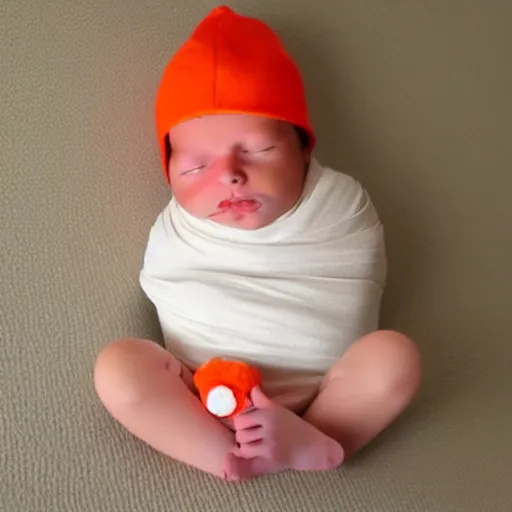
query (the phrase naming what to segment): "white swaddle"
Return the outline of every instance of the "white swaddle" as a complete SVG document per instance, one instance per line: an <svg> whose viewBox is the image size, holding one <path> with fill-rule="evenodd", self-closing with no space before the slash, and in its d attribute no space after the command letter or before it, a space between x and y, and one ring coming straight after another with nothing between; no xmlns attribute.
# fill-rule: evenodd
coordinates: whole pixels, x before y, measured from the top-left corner
<svg viewBox="0 0 512 512"><path fill-rule="evenodd" d="M270 225L254 231L240 230L193 218L173 199L159 216L151 231L140 277L141 285L156 308L167 348L182 362L193 369L214 356L243 360L260 368L263 375L263 388L270 396L286 405L298 392L306 403L317 390L324 374L354 340L377 328L381 297L386 274L386 261L382 226L367 193L357 181L347 175L322 167L313 159L310 166L302 198L295 208Z"/></svg>

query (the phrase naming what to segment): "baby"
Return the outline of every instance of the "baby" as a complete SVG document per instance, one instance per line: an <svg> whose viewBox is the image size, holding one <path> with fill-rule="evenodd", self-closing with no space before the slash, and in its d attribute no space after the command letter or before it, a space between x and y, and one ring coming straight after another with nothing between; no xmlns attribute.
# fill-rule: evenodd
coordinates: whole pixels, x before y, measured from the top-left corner
<svg viewBox="0 0 512 512"><path fill-rule="evenodd" d="M214 9L200 24L167 66L158 91L156 106L157 130L165 175L174 196L152 227L139 280L158 314L167 349L145 339L121 339L103 348L95 367L95 389L109 413L129 431L163 454L227 480L237 480L287 469L324 470L335 468L389 425L411 401L419 386L422 365L416 347L407 337L395 332L377 330L381 295L385 283L386 265L382 226L366 191L351 177L322 166L311 156L316 138L309 122L301 75L274 33L262 21L238 15L226 6ZM250 391L251 406L229 421L219 421L200 402L192 380L194 370L214 356L244 361L260 369L263 385Z"/></svg>

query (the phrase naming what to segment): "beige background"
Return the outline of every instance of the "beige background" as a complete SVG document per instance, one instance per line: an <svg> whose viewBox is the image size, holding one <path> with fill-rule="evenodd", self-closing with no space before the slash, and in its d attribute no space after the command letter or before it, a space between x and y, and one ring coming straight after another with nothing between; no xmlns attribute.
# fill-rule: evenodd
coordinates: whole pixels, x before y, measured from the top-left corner
<svg viewBox="0 0 512 512"><path fill-rule="evenodd" d="M512 397L511 295L512 291L511 125L511 3L504 1L441 0L437 1L240 0L229 4L245 13L262 17L277 30L303 70L313 119L320 141L316 155L324 163L354 174L369 190L385 223L390 262L390 282L383 306L383 325L402 330L417 340L427 365L425 383L417 403L401 420L340 471L314 475L287 473L240 485L227 485L165 459L129 436L110 420L93 395L91 373L96 352L111 339L129 334L160 339L155 316L136 283L147 232L169 195L160 171L153 122L153 106L158 77L171 54L215 3L209 0L73 1L0 0L0 491L1 511L158 511L181 510L258 511L512 511Z"/></svg>

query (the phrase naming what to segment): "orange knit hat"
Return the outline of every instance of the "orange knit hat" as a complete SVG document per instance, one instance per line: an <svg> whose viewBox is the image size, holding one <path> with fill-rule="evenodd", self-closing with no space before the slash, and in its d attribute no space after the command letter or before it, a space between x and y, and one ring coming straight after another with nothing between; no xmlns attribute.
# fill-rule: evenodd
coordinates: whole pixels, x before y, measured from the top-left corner
<svg viewBox="0 0 512 512"><path fill-rule="evenodd" d="M214 9L196 28L189 39L183 44L166 67L157 93L156 104L156 125L164 171L168 181L168 157L165 141L170 129L183 121L203 115L219 113L239 113L259 115L286 121L303 129L309 134L309 150L315 145L315 136L310 124L302 79L299 71L277 37L266 24L256 19L239 15L225 5Z"/></svg>

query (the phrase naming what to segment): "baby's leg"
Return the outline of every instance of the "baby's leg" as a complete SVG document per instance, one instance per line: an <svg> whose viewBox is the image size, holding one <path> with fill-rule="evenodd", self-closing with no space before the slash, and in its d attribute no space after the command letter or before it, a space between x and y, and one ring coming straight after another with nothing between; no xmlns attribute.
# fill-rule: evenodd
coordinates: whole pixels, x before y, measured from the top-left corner
<svg viewBox="0 0 512 512"><path fill-rule="evenodd" d="M228 453L234 446L234 434L208 413L191 389L192 375L170 353L155 343L138 339L127 339L113 342L101 352L96 363L94 378L96 390L101 400L111 415L129 431L155 449L173 458L223 478L237 477L229 474L230 466L226 466Z"/></svg>
<svg viewBox="0 0 512 512"><path fill-rule="evenodd" d="M346 456L350 456L365 445L383 430L409 405L417 391L421 380L421 360L416 346L405 336L391 331L377 331L362 338L353 344L327 374L318 396L306 412L303 418L321 431L337 441L343 446Z"/></svg>
<svg viewBox="0 0 512 512"><path fill-rule="evenodd" d="M237 467L242 476L252 476L288 468L307 470L329 469L341 464L344 457L352 454L367 443L393 421L410 402L418 389L421 373L420 358L416 348L410 340L404 336L393 332L379 331L362 338L353 344L327 374L319 394L302 418L274 403L256 389L251 393L255 408L244 412L233 419L239 446L228 458L230 464Z"/></svg>

